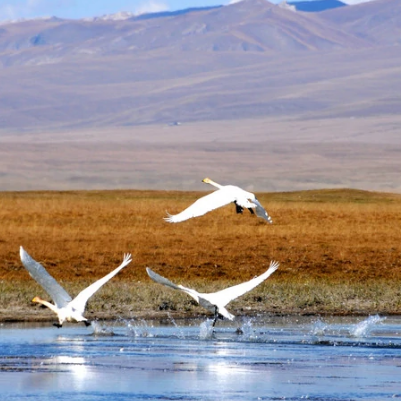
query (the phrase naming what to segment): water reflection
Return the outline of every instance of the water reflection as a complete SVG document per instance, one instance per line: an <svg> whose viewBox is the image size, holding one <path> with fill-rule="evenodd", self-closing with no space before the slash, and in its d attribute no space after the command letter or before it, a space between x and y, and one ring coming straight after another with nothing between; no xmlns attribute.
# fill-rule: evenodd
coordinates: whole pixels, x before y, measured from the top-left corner
<svg viewBox="0 0 401 401"><path fill-rule="evenodd" d="M67 325L59 330L47 325L1 325L0 330L0 385L2 396L10 400L62 400L66 399L87 400L103 398L117 400L183 399L200 400L267 400L308 398L315 400L382 400L401 397L399 379L401 372L401 318L372 316L365 318L315 318L267 317L242 320L240 326L222 322L214 331L209 321L173 321L168 325L142 320L121 321L110 323L97 323L88 328L75 325Z"/></svg>
<svg viewBox="0 0 401 401"><path fill-rule="evenodd" d="M84 389L86 380L87 382L90 378L90 373L88 368L86 364L85 358L81 357L61 356L56 356L53 361L55 365L67 368L71 375L69 376L70 380L68 386L76 391L80 391Z"/></svg>
<svg viewBox="0 0 401 401"><path fill-rule="evenodd" d="M23 382L24 387L30 388L34 392L39 392L51 389L59 391L82 391L85 387L85 383L89 380L91 380L90 373L85 363L85 358L81 357L60 356L56 356L48 359L39 360L32 366L31 364L30 371L39 373L34 375L28 375Z"/></svg>

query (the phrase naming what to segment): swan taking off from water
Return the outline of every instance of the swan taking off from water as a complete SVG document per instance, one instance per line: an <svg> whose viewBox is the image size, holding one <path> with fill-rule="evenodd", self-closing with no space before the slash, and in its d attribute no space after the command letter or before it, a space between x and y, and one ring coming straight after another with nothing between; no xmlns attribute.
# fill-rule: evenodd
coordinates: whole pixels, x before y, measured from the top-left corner
<svg viewBox="0 0 401 401"><path fill-rule="evenodd" d="M164 220L171 223L176 223L184 221L191 218L201 216L213 210L233 202L235 204L237 213L242 213L244 208L247 208L252 214L256 213L257 216L262 218L268 222L273 223L271 218L253 193L244 190L236 186L230 185L223 186L214 182L210 178L206 178L201 181L210 184L218 188L218 190L199 199L185 210L176 215L168 215Z"/></svg>
<svg viewBox="0 0 401 401"><path fill-rule="evenodd" d="M32 301L43 305L47 307L57 314L60 323L54 325L60 328L65 321L69 321L84 322L86 326L91 325L83 315L88 299L123 268L131 262L131 254L125 254L124 259L120 266L82 291L73 299L65 290L46 270L43 266L32 258L21 246L20 249L20 257L23 264L33 279L38 282L54 301L54 305L36 296Z"/></svg>
<svg viewBox="0 0 401 401"><path fill-rule="evenodd" d="M254 278L249 281L236 285L214 293L200 293L193 289L188 288L181 285L177 285L165 278L154 272L148 267L146 269L150 278L156 282L172 288L186 293L193 298L203 307L214 314L213 327L219 317L224 317L230 320L234 320L235 316L230 313L225 307L229 302L250 291L269 277L272 273L278 269L279 263L275 261L272 261L268 270L259 276Z"/></svg>

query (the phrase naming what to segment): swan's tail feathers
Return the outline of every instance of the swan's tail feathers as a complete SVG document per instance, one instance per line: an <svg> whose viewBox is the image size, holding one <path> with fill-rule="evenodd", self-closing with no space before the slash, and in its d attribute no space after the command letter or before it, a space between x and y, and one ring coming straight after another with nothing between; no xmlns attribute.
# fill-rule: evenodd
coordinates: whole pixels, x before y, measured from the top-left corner
<svg viewBox="0 0 401 401"><path fill-rule="evenodd" d="M235 316L228 311L225 307L220 306L218 309L218 314L232 321L235 319Z"/></svg>

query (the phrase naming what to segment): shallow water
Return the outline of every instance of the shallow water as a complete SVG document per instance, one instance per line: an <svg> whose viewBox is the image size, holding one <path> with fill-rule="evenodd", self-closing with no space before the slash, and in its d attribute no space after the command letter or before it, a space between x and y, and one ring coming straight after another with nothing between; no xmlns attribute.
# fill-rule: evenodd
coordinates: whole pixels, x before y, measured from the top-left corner
<svg viewBox="0 0 401 401"><path fill-rule="evenodd" d="M244 319L238 324L218 322L213 333L210 321L172 321L166 325L141 320L121 321L105 324L95 323L90 327L70 324L58 330L50 325L4 324L0 325L0 398L10 400L271 400L380 400L401 398L401 318L372 316L364 318L315 318L271 317Z"/></svg>

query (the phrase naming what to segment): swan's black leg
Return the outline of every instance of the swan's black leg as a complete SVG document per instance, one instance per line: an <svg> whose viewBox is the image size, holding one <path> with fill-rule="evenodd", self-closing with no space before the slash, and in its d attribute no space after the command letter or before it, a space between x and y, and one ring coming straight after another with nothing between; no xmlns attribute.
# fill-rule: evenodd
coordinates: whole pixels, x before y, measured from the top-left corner
<svg viewBox="0 0 401 401"><path fill-rule="evenodd" d="M254 215L254 211L253 208L248 208L248 209L252 215L253 213Z"/></svg>
<svg viewBox="0 0 401 401"><path fill-rule="evenodd" d="M212 327L215 327L216 322L219 316L218 311L218 309L215 305L214 321L213 319Z"/></svg>
<svg viewBox="0 0 401 401"><path fill-rule="evenodd" d="M62 326L62 324L58 323L53 323L53 327L54 326L58 328L61 328Z"/></svg>
<svg viewBox="0 0 401 401"><path fill-rule="evenodd" d="M238 214L242 214L243 212L243 207L239 205L238 204L235 200L234 202L236 209L236 213Z"/></svg>
<svg viewBox="0 0 401 401"><path fill-rule="evenodd" d="M83 321L86 327L90 326L91 324L91 322L86 320L84 321Z"/></svg>

